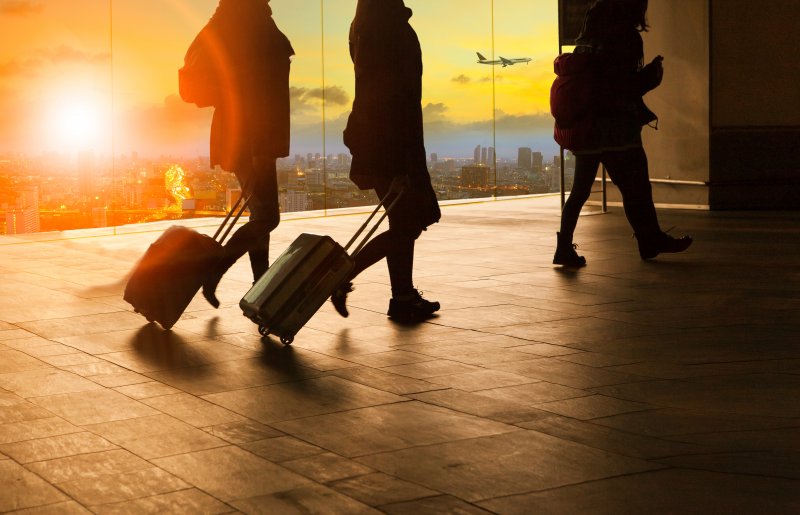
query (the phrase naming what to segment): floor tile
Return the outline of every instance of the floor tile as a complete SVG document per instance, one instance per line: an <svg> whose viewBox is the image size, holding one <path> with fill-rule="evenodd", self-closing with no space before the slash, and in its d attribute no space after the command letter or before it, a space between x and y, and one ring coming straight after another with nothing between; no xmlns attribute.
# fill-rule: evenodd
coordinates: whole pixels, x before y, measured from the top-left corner
<svg viewBox="0 0 800 515"><path fill-rule="evenodd" d="M87 425L157 414L157 412L148 406L113 391L104 389L92 390L94 391L72 393L34 398L33 402L77 425Z"/></svg>
<svg viewBox="0 0 800 515"><path fill-rule="evenodd" d="M203 397L214 403L263 423L271 423L283 420L288 420L369 406L404 401L402 397L397 396L335 377L320 378L210 395Z"/></svg>
<svg viewBox="0 0 800 515"><path fill-rule="evenodd" d="M212 515L228 513L232 513L232 507L196 489L189 489L116 503L93 506L95 512L102 515L127 515L133 513L166 513L175 514L179 513L203 515Z"/></svg>
<svg viewBox="0 0 800 515"><path fill-rule="evenodd" d="M268 495L264 495L247 499L232 501L231 504L246 513L263 514L272 514L277 513L289 515L298 515L312 513L322 513L334 515L377 515L381 513L353 499L340 494L326 487L315 485Z"/></svg>
<svg viewBox="0 0 800 515"><path fill-rule="evenodd" d="M361 409L274 424L281 430L344 456L352 457L405 448L516 431L517 428L417 402L409 402Z"/></svg>
<svg viewBox="0 0 800 515"><path fill-rule="evenodd" d="M362 457L357 460L387 474L430 487L468 501L476 501L581 483L613 476L639 473L659 467L646 461L614 455L588 447L530 431L520 431L510 433L426 446L421 448L408 449Z"/></svg>
<svg viewBox="0 0 800 515"><path fill-rule="evenodd" d="M1 460L0 465L0 475L3 479L4 486L0 491L0 511L4 512L56 503L68 499L64 494L38 476L30 472L18 464L10 460Z"/></svg>
<svg viewBox="0 0 800 515"><path fill-rule="evenodd" d="M204 427L240 421L244 418L226 409L189 394L182 393L144 399L142 402L162 412L196 427Z"/></svg>
<svg viewBox="0 0 800 515"><path fill-rule="evenodd" d="M80 432L26 441L0 445L0 450L18 462L23 464L40 461L44 461L81 454L88 454L116 449L117 446L98 436L87 432Z"/></svg>
<svg viewBox="0 0 800 515"><path fill-rule="evenodd" d="M682 470L663 470L648 473L614 478L524 495L507 497L481 503L488 509L500 514L527 514L534 510L541 514L589 513L614 515L624 513L649 513L655 509L662 513L721 513L732 514L767 513L779 515L796 513L800 507L800 498L796 493L796 482L789 480L775 480L755 477Z"/></svg>
<svg viewBox="0 0 800 515"><path fill-rule="evenodd" d="M331 488L371 506L381 506L389 504L415 500L435 496L439 493L427 488L380 473L372 473L338 481L331 484Z"/></svg>
<svg viewBox="0 0 800 515"><path fill-rule="evenodd" d="M92 478L83 478L59 484L59 487L72 497L81 503L88 506L122 502L186 489L188 484L162 470L154 467L150 467L137 470L99 476Z"/></svg>
<svg viewBox="0 0 800 515"><path fill-rule="evenodd" d="M166 458L154 459L153 463L217 498L226 502L286 491L310 484L310 481L288 470L236 447L221 448L194 452Z"/></svg>

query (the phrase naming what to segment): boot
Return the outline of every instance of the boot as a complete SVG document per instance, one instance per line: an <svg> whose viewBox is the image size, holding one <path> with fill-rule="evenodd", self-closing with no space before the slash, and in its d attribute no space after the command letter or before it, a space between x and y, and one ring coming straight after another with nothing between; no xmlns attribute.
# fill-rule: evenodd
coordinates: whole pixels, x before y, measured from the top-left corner
<svg viewBox="0 0 800 515"><path fill-rule="evenodd" d="M557 248L553 260L553 264L561 265L575 268L586 266L586 260L583 256L579 256L576 251L577 245L572 242L572 234L567 235L559 232L557 235Z"/></svg>
<svg viewBox="0 0 800 515"><path fill-rule="evenodd" d="M335 309L341 316L346 318L350 315L346 305L347 297L348 293L353 292L353 283L348 281L339 286L333 293L331 296L331 301Z"/></svg>
<svg viewBox="0 0 800 515"><path fill-rule="evenodd" d="M643 261L654 258L661 253L677 253L685 251L693 242L692 236L683 236L679 238L675 238L662 231L660 231L653 236L644 237L636 235L640 257Z"/></svg>
<svg viewBox="0 0 800 515"><path fill-rule="evenodd" d="M215 309L219 308L220 302L216 296L216 289L223 276L232 265L227 264L224 259L220 259L216 265L212 266L208 272L207 272L202 285L202 295Z"/></svg>

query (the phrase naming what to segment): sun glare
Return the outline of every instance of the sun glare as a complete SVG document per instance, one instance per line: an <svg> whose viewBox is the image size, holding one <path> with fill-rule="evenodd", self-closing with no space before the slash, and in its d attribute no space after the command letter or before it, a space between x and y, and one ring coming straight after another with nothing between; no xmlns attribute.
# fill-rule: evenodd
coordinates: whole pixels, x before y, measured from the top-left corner
<svg viewBox="0 0 800 515"><path fill-rule="evenodd" d="M55 103L47 113L50 141L47 142L49 147L54 150L66 152L78 152L87 150L96 151L104 151L110 140L110 121L109 110L100 99L88 97L78 98L72 97Z"/></svg>

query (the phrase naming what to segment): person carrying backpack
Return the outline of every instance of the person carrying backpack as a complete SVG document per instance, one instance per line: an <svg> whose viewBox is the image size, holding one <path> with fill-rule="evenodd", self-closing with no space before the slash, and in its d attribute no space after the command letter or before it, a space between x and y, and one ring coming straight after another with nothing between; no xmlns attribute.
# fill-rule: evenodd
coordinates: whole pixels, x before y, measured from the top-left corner
<svg viewBox="0 0 800 515"><path fill-rule="evenodd" d="M249 221L238 229L224 247L223 257L206 272L201 293L213 307L220 307L215 290L225 272L245 253L249 254L254 281L267 271L270 233L279 224L280 218L275 158L289 155L290 137L290 98L289 79L290 61L294 51L289 40L276 26L268 0L220 0L214 15L196 38L189 53L205 61L210 84L187 84L200 91L198 105L213 105L215 109L212 121L210 141L210 164L234 173L242 189L242 196L248 197Z"/></svg>
<svg viewBox="0 0 800 515"><path fill-rule="evenodd" d="M575 52L557 57L554 66L557 77L551 90L551 111L556 120L554 138L563 147L572 151L576 159L574 184L563 210L553 263L573 267L586 266L586 259L576 253L573 236L582 207L589 197L600 163L605 165L612 180L621 191L626 218L634 231L641 259L651 259L662 253L682 252L692 244L692 237L674 238L661 230L656 214L649 177L647 157L642 145L641 127L657 120L657 116L644 105L643 96L660 85L663 75L662 57L658 56L644 66L643 41L640 32L647 30L647 0L596 0L587 10L582 31L576 41Z"/></svg>

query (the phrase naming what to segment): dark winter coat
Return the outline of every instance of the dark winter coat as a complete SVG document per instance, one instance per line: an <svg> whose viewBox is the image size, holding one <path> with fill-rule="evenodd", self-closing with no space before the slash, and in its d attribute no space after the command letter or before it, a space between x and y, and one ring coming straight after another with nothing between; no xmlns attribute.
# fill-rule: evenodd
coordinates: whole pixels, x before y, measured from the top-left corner
<svg viewBox="0 0 800 515"><path fill-rule="evenodd" d="M390 217L390 228L413 234L439 221L441 214L428 170L424 142L421 101L422 91L422 55L418 37L408 21L412 11L406 8L401 0L359 0L356 17L350 29L350 52L355 68L356 92L352 110L344 135L344 141L353 155L350 178L359 188L386 191L394 177L408 175L409 185Z"/></svg>
<svg viewBox="0 0 800 515"><path fill-rule="evenodd" d="M216 104L211 127L210 146L211 166L219 165L227 171L250 170L253 157L274 158L288 155L290 138L290 108L289 77L290 59L294 51L287 37L279 30L271 16L268 0L221 0L215 13L201 33L216 50L222 64L220 72L223 86L220 104Z"/></svg>
<svg viewBox="0 0 800 515"><path fill-rule="evenodd" d="M420 45L416 33L408 22L411 12L404 8L391 14L365 15L362 19L356 18L350 28L350 53L355 69L355 98L343 139L353 155L350 177L361 189L373 189L377 177L389 178L409 174L413 180L430 181L426 163L421 102L422 58Z"/></svg>

